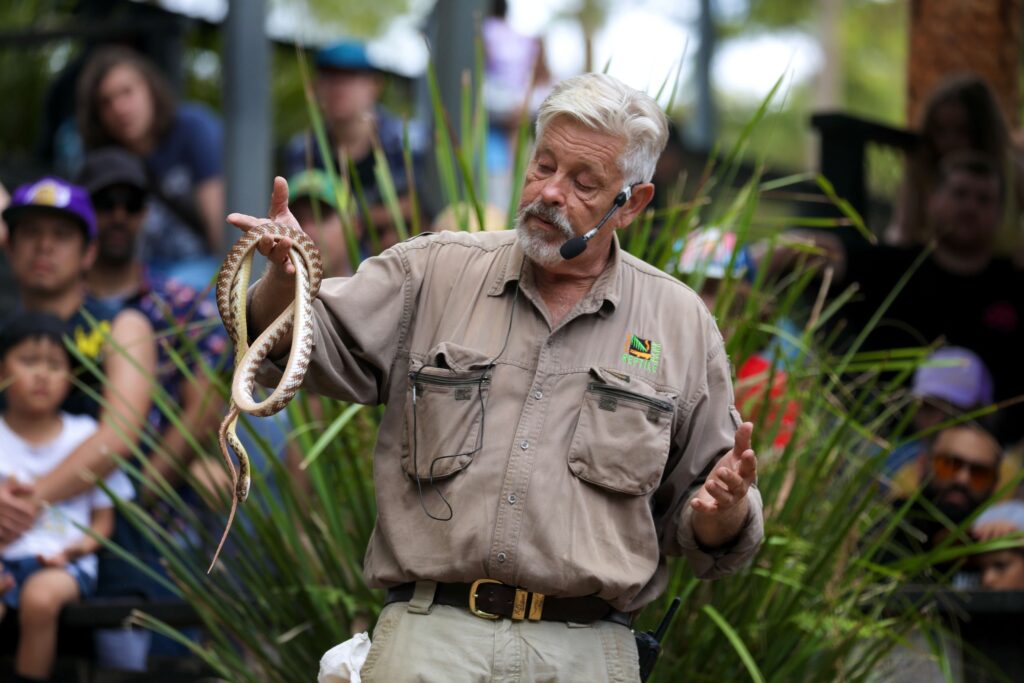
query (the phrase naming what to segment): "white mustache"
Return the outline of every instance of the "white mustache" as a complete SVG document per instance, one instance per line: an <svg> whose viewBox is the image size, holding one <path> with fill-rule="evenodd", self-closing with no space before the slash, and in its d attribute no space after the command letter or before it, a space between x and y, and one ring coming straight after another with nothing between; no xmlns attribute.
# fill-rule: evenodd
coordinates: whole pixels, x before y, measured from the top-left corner
<svg viewBox="0 0 1024 683"><path fill-rule="evenodd" d="M548 206L538 199L521 209L520 214L520 218L521 222L531 216L536 217L553 225L559 229L568 240L575 236L575 231L565 215L552 207Z"/></svg>

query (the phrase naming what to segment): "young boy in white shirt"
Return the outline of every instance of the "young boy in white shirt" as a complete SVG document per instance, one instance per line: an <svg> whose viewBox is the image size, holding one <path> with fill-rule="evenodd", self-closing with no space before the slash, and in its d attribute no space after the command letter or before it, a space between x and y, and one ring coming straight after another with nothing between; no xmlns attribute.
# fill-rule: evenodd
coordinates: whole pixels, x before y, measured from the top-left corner
<svg viewBox="0 0 1024 683"><path fill-rule="evenodd" d="M99 536L110 537L114 523L113 502L97 487L81 495L46 507L30 530L0 551L0 621L9 609L18 610L19 638L15 660L15 683L46 681L50 677L56 654L58 619L63 606L89 596L96 587L98 541L82 530L84 526ZM33 482L53 469L98 427L91 417L66 414L59 409L71 388L71 358L63 343L65 324L57 317L43 313L24 311L5 323L0 334L0 387L4 387L6 408L0 420L0 481L11 476L22 482ZM118 498L131 499L135 493L125 474L117 470L105 480L108 487Z"/></svg>

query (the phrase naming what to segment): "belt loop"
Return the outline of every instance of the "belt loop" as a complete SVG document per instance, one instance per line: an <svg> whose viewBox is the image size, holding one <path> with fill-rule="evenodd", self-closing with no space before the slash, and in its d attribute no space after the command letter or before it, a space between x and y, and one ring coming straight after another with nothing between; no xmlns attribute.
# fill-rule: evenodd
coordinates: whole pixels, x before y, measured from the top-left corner
<svg viewBox="0 0 1024 683"><path fill-rule="evenodd" d="M437 587L437 582L433 581L416 581L413 598L409 601L407 611L414 614L429 614L434 601L435 594Z"/></svg>

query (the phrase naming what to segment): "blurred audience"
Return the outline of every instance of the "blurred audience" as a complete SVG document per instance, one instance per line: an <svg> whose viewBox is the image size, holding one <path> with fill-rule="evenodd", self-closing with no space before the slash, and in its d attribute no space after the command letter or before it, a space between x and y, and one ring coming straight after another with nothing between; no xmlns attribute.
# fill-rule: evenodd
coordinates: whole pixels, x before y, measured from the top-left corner
<svg viewBox="0 0 1024 683"><path fill-rule="evenodd" d="M386 74L372 59L364 43L346 39L316 52L314 92L322 114L334 171L361 192L366 205L367 217L360 211L356 216L362 256L374 254L396 243L399 237L395 221L387 204L386 188L377 181L375 147L382 153L393 185L401 215L407 226L413 221L414 206L410 195L414 192L413 179L421 179L423 170L424 137L415 122L409 122L407 130L413 168L406 170L402 141L406 134L406 124L379 103ZM286 177L292 177L304 170L327 167L311 130L293 137L283 149L282 166ZM355 176L350 179L350 163Z"/></svg>
<svg viewBox="0 0 1024 683"><path fill-rule="evenodd" d="M48 507L84 494L93 486L88 473L104 478L116 470L119 458L128 458L137 446L137 436L143 431L151 401L150 380L157 364L152 325L140 312L128 309L111 316L97 303L86 296L83 276L96 257L96 221L86 189L53 176L16 188L10 206L2 213L11 230L7 251L23 310L51 313L66 322L73 352L80 362L74 386L63 407L68 413L88 415L99 420L99 428L80 442L57 465L31 483L9 479L0 485L0 546L15 542L29 530Z"/></svg>
<svg viewBox="0 0 1024 683"><path fill-rule="evenodd" d="M98 539L110 537L115 523L113 503L101 489L93 485L80 494L46 507L27 531L0 551L0 622L8 608L17 610L19 630L15 661L14 683L26 683L49 680L56 657L58 620L64 606L90 596L96 589ZM0 379L5 387L7 405L0 420L0 480L12 479L29 484L50 472L98 429L94 419L86 415L70 415L59 408L71 390L72 360L64 344L65 322L49 313L23 312L8 320L0 334ZM105 484L119 499L130 500L135 493L125 474L115 469L106 477Z"/></svg>
<svg viewBox="0 0 1024 683"><path fill-rule="evenodd" d="M169 83L157 67L137 53L123 47L107 47L97 51L84 68L78 83L78 126L86 152L116 144L144 159L148 185L153 195L141 245L143 262L162 275L173 277L198 289L205 287L219 265L225 210L222 151L223 133L219 119L206 107L193 103L177 103Z"/></svg>
<svg viewBox="0 0 1024 683"><path fill-rule="evenodd" d="M1016 269L1010 259L995 255L995 241L1002 213L1004 187L999 169L986 158L965 151L943 159L937 183L927 202L928 222L937 237L932 251L922 247L871 246L865 242L845 244L827 232L815 232L812 238L827 251L840 283L858 283L857 297L843 310L848 323L847 340L862 332L890 296L894 298L864 342L863 351L924 346L940 341L974 351L993 372L995 402L1024 395L1024 363L1020 363L1020 349L1024 347L1024 273ZM996 413L993 429L1003 443L1013 443L1024 437L1024 405L1019 404Z"/></svg>
<svg viewBox="0 0 1024 683"><path fill-rule="evenodd" d="M1014 500L997 504L984 511L976 520L972 528L972 535L979 541L987 541L1013 535L1020 539L1020 545L1016 547L984 553L974 558L981 577L981 585L986 588L997 590L1024 590L1024 501Z"/></svg>
<svg viewBox="0 0 1024 683"><path fill-rule="evenodd" d="M319 247L323 264L325 277L346 276L353 274L352 265L339 206L338 191L348 191L333 187L327 174L318 168L302 171L288 179L289 193L289 208L297 221Z"/></svg>
<svg viewBox="0 0 1024 683"><path fill-rule="evenodd" d="M899 245L922 245L936 237L936 227L928 219L928 202L935 189L942 181L942 163L950 154L971 151L989 158L1006 179L1005 188L1006 199L1001 208L1006 212L998 217L1001 224L1004 219L1013 226L1012 237L1017 238L1017 223L1024 194L1024 165L1012 145L1006 120L988 83L980 76L973 74L960 74L949 78L938 85L930 95L923 109L919 127L920 143L909 159L900 198L895 210L894 219L886 235L888 243Z"/></svg>

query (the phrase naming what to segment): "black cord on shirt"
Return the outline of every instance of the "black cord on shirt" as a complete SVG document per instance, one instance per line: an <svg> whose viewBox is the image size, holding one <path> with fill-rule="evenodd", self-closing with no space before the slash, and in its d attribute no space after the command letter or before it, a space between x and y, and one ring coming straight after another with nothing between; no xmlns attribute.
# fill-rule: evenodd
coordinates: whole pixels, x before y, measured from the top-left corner
<svg viewBox="0 0 1024 683"><path fill-rule="evenodd" d="M437 463L446 459L467 456L473 456L482 449L484 438L484 429L486 421L486 405L482 391L483 386L489 379L489 374L506 350L509 343L523 270L524 258L517 280L505 338L500 351L488 362L475 381L481 414L479 431L476 445L472 450L461 453L450 454L436 457L431 461L428 471L428 482L430 487L437 495L447 509L445 516L438 516L431 513L427 508L423 494L422 479L419 475L417 460L417 404L416 385L424 368L437 366L422 366L410 374L413 394L412 398L413 426L412 442L413 476L416 481L420 506L429 518L439 521L450 521L454 515L453 508L448 500L434 483L434 470Z"/></svg>

